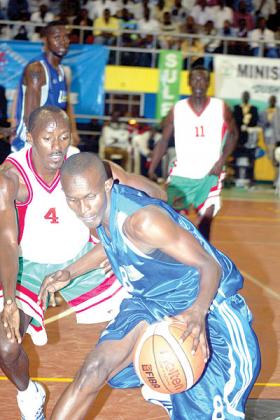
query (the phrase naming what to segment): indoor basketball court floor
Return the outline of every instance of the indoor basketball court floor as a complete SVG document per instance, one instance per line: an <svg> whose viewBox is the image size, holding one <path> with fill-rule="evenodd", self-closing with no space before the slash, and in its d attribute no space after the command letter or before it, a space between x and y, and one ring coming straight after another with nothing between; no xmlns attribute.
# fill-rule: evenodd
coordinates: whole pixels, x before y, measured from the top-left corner
<svg viewBox="0 0 280 420"><path fill-rule="evenodd" d="M224 191L223 207L213 226L212 243L232 258L244 275L245 280L242 292L254 314L254 327L259 339L262 353L262 369L248 401L246 420L274 420L280 417L280 360L278 356L278 348L280 344L280 288L279 284L280 262L280 201L271 189L251 191L231 189ZM72 379L75 372L90 349L95 343L104 324L92 325L77 325L74 316L63 302L58 307L48 309L46 316L49 339L48 346L34 348L29 338L25 340L25 347L30 357L30 369L32 377L37 378L45 385L48 395L46 412L48 418L57 399L65 387ZM166 420L167 417L163 409L144 402L138 389L122 390L112 390L108 387L104 387L87 419L106 420ZM15 420L19 418L15 397L15 389L4 376L0 376L0 420Z"/></svg>

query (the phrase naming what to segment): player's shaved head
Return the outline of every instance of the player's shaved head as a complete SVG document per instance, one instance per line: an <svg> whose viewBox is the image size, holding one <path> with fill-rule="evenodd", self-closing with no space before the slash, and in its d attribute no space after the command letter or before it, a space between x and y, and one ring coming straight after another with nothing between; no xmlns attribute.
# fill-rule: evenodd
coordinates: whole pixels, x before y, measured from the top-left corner
<svg viewBox="0 0 280 420"><path fill-rule="evenodd" d="M61 178L69 176L81 175L85 173L85 172L90 173L93 178L102 180L101 179L105 182L108 177L103 163L101 159L95 154L88 152L83 152L71 156L65 161L62 167L61 172Z"/></svg>
<svg viewBox="0 0 280 420"><path fill-rule="evenodd" d="M50 105L46 106L43 106L35 109L30 115L29 120L27 126L28 131L31 133L41 122L49 120L50 118L54 118L56 120L58 116L61 117L70 127L70 122L68 117L65 111L64 111L58 107L54 106L48 106Z"/></svg>
<svg viewBox="0 0 280 420"><path fill-rule="evenodd" d="M45 36L48 36L51 32L52 34L53 29L59 27L65 27L65 21L61 20L56 20L58 21L52 21L50 22L45 26L44 31Z"/></svg>

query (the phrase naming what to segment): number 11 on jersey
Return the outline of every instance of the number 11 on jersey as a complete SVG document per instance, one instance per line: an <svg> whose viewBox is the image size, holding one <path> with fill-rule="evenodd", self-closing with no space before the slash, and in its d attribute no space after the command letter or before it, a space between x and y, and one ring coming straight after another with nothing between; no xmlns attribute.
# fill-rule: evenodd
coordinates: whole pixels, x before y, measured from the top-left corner
<svg viewBox="0 0 280 420"><path fill-rule="evenodd" d="M205 137L204 130L204 126L202 125L200 126L195 126L195 137Z"/></svg>

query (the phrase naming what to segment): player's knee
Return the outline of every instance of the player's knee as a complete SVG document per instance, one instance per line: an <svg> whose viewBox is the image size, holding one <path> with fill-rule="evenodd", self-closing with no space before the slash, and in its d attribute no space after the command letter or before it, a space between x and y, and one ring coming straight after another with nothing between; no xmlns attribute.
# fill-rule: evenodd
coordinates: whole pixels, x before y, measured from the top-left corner
<svg viewBox="0 0 280 420"><path fill-rule="evenodd" d="M21 351L21 345L20 345L16 342L13 343L6 338L5 336L1 336L0 339L0 362L1 366L9 366L16 362L17 361Z"/></svg>
<svg viewBox="0 0 280 420"><path fill-rule="evenodd" d="M110 372L110 368L106 358L104 358L101 354L97 354L93 359L87 360L79 371L76 377L76 382L77 386L85 392L85 391L90 393L98 391L104 384L107 380L109 376Z"/></svg>

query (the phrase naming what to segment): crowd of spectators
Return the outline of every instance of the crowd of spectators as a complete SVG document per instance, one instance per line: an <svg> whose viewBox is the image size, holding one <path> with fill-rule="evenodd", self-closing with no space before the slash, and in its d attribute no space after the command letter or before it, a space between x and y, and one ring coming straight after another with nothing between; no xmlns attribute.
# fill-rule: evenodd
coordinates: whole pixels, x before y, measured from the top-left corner
<svg viewBox="0 0 280 420"><path fill-rule="evenodd" d="M26 21L43 24L55 19L64 19L66 24L88 27L84 32L75 27L71 33L71 42L96 43L112 46L117 45L117 38L120 37L119 45L127 47L148 48L155 47L182 50L185 61L201 59L204 52L209 54L225 52L229 54L248 55L262 55L273 58L280 57L279 45L274 41L280 41L280 0L128 0L0 0L1 7L0 19L17 20L23 21L21 25L0 25L0 38L5 38L27 40L36 40L40 37L41 27L32 27L25 25ZM122 53L122 64L131 65L149 65L149 54L134 54ZM124 30L140 31L138 33L120 33ZM226 37L238 37L241 41L229 39ZM212 39L215 34L225 39ZM247 38L248 42L242 42L242 38ZM185 37L175 36L182 33ZM196 36L188 38L188 34ZM160 31L160 36L154 36Z"/></svg>

